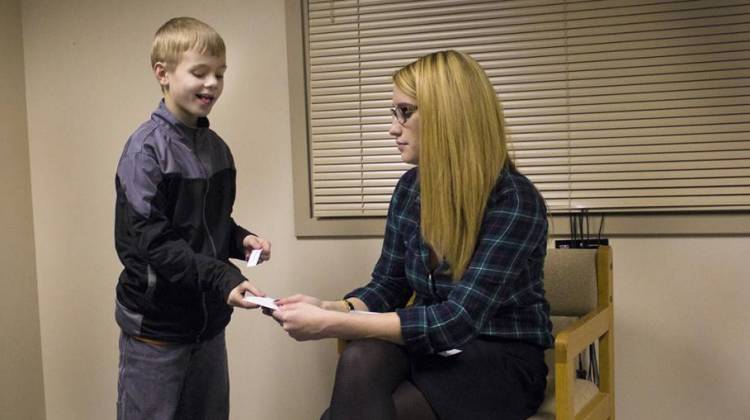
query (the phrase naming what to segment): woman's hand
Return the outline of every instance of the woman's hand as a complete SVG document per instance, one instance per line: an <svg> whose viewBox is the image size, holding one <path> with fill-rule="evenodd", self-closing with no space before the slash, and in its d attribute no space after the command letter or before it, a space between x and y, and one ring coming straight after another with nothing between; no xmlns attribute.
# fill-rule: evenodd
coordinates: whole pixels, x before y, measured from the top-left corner
<svg viewBox="0 0 750 420"><path fill-rule="evenodd" d="M296 294L291 296L283 298L278 299L275 303L279 306L287 305L294 303L305 303L321 308L323 307L323 301L315 297L310 296L301 294Z"/></svg>
<svg viewBox="0 0 750 420"><path fill-rule="evenodd" d="M315 340L332 337L327 334L327 330L332 321L332 317L336 315L336 312L328 311L321 308L313 304L303 301L300 301L279 306L279 309L272 312L273 318L277 320L284 330L293 338L298 341Z"/></svg>

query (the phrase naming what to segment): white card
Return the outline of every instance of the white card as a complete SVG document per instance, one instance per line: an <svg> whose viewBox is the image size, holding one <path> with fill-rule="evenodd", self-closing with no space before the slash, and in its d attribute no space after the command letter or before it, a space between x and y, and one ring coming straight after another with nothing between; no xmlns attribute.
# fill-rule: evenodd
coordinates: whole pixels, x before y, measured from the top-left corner
<svg viewBox="0 0 750 420"><path fill-rule="evenodd" d="M247 267L252 267L257 265L259 261L262 251L261 249L254 249L250 254L249 259L248 257Z"/></svg>
<svg viewBox="0 0 750 420"><path fill-rule="evenodd" d="M462 350L458 349L450 349L448 350L443 351L436 353L439 355L444 357L448 357L453 355L458 354L462 352Z"/></svg>
<svg viewBox="0 0 750 420"><path fill-rule="evenodd" d="M274 303L276 299L268 297L262 297L256 296L249 294L245 294L243 300L249 302L274 310L278 310L278 306Z"/></svg>

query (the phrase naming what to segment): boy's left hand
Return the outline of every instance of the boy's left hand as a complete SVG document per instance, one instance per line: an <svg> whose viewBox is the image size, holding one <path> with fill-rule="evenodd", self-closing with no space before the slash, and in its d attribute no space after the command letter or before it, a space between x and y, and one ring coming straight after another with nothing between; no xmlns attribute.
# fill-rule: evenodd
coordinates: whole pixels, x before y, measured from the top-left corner
<svg viewBox="0 0 750 420"><path fill-rule="evenodd" d="M261 255L258 262L259 264L265 261L270 260L271 254L271 243L264 239L254 235L247 235L243 240L243 245L245 249L245 259L249 258L250 252L256 249L262 249Z"/></svg>

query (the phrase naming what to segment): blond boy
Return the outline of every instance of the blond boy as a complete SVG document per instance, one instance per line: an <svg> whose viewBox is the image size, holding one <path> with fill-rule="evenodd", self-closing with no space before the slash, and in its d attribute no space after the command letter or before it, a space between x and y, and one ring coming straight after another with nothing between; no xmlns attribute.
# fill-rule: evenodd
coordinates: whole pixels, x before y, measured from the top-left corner
<svg viewBox="0 0 750 420"><path fill-rule="evenodd" d="M148 419L227 419L229 410L227 360L224 330L230 319L233 307L256 308L243 300L244 293L262 295L228 259L244 259L252 249L262 249L261 261L270 259L270 243L236 224L231 215L236 189L234 160L226 144L209 126L207 116L223 91L223 77L226 70L225 45L219 34L210 26L194 18L173 18L156 32L151 55L152 70L165 96L149 120L136 129L127 142L117 167L116 192L115 246L124 268L117 284L116 321L121 329L117 411L119 420Z"/></svg>

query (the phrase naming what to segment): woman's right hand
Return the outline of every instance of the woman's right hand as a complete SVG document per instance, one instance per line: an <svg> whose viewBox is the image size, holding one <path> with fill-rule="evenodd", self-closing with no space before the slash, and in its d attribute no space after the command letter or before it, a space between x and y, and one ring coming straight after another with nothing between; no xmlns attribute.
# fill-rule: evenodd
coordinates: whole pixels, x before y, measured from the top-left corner
<svg viewBox="0 0 750 420"><path fill-rule="evenodd" d="M287 305L294 303L306 303L323 309L323 301L315 297L310 296L301 294L296 294L291 296L283 298L278 299L275 303L279 306Z"/></svg>

